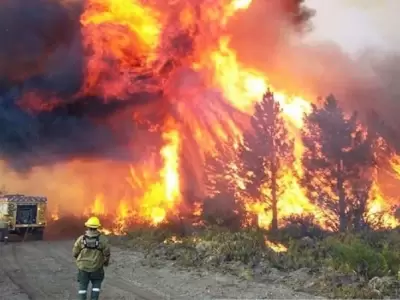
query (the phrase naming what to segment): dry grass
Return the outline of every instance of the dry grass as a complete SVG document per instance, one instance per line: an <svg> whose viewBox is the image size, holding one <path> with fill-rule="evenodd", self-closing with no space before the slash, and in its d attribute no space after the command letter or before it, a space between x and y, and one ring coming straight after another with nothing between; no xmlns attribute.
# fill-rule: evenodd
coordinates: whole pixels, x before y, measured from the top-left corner
<svg viewBox="0 0 400 300"><path fill-rule="evenodd" d="M306 291L326 296L332 298L381 298L385 296L397 296L398 290L398 285L393 283L400 266L400 235L397 231L375 232L368 232L357 235L320 235L316 238L297 236L291 239L286 229L274 234L275 238L287 246L287 252L276 253L264 243L267 235L271 241L273 235L261 230L255 229L242 229L234 231L218 227L209 227L185 236L179 236L177 232L171 231L171 226L157 228L145 227L130 231L124 238L117 238L117 242L121 245L145 252L149 260L153 262L158 259L174 261L178 266L214 269L221 271L231 272L247 279L264 277L273 269L286 274L277 279L285 282L295 288L304 290L306 285ZM383 278L378 290L371 282L378 278ZM299 279L287 280L285 276L296 276L298 272Z"/></svg>

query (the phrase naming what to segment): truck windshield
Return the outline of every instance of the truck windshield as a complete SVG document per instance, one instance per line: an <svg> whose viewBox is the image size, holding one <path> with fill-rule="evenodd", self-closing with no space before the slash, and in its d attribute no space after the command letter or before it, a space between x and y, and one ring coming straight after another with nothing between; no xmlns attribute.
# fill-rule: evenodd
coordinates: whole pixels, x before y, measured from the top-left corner
<svg viewBox="0 0 400 300"><path fill-rule="evenodd" d="M35 224L36 222L36 216L37 212L36 205L18 205L17 208L16 224Z"/></svg>

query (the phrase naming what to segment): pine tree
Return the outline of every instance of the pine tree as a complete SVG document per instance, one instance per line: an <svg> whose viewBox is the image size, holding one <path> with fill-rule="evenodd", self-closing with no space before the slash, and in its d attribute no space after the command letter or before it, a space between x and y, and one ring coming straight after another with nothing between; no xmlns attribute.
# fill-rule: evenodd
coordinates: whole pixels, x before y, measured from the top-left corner
<svg viewBox="0 0 400 300"><path fill-rule="evenodd" d="M358 230L363 224L370 190L372 182L372 169L374 165L373 144L372 135L361 129L355 113L347 118L333 96L329 96L321 108L313 107L313 112L306 117L302 135L303 142L305 149L302 160L304 173L301 181L303 186L307 191L307 195L312 202L319 205L326 214L327 222L341 231L352 229Z"/></svg>
<svg viewBox="0 0 400 300"><path fill-rule="evenodd" d="M240 227L244 212L242 204L237 194L241 184L240 179L237 149L239 145L231 137L226 141L221 141L216 147L216 151L207 155L205 165L205 185L208 198L204 201L203 212L203 217L209 222L231 227Z"/></svg>
<svg viewBox="0 0 400 300"><path fill-rule="evenodd" d="M278 102L276 102L272 93L268 92L263 96L262 101L255 106L255 112L251 119L252 132L245 133L243 147L241 155L244 173L249 176L246 185L246 190L250 196L259 198L262 201L266 202L272 211L272 218L271 229L275 231L278 227L278 200L285 187L280 185L280 180L287 168L291 166L294 161L294 141L289 138L288 130L285 126L285 122L282 116L282 111Z"/></svg>

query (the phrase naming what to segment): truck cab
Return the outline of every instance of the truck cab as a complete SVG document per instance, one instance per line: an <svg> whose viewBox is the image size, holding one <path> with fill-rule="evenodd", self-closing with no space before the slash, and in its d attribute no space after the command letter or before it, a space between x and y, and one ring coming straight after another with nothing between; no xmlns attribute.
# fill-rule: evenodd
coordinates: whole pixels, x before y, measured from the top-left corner
<svg viewBox="0 0 400 300"><path fill-rule="evenodd" d="M0 196L0 215L8 215L9 223L9 233L24 236L28 233L33 235L38 241L43 239L44 230L46 226L46 220L47 198L42 196L28 196L20 194L9 194Z"/></svg>

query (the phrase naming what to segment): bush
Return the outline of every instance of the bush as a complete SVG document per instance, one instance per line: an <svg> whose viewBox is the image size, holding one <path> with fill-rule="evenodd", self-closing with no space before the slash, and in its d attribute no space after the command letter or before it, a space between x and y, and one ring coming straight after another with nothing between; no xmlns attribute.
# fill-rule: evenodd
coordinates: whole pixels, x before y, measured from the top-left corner
<svg viewBox="0 0 400 300"><path fill-rule="evenodd" d="M365 233L361 235L341 234L332 235L322 239L303 238L296 232L295 239L281 233L280 239L286 241L287 251L277 254L266 246L265 240L268 233L262 230L249 228L232 231L226 228L216 226L208 227L198 232L183 237L171 230L171 226L167 225L162 227L140 227L128 233L127 238L132 246L139 247L150 251L162 245L168 247L174 246L174 251L184 248L188 251L198 248L199 255L203 260L209 257L213 257L219 262L237 261L246 264L257 262L262 259L267 260L275 267L284 270L294 270L305 267L314 269L329 268L345 274L356 274L367 279L377 276L392 275L397 274L400 264L400 254L397 250L400 244L400 235L396 233L386 233L372 235L367 239Z"/></svg>
<svg viewBox="0 0 400 300"><path fill-rule="evenodd" d="M134 230L127 233L126 240L128 240L130 246L141 249L149 251L164 241L173 234L165 228L150 227L142 226L144 227L139 227Z"/></svg>
<svg viewBox="0 0 400 300"><path fill-rule="evenodd" d="M286 222L286 225L278 230L276 233L271 233L274 238L282 242L288 242L292 239L300 239L305 237L309 237L315 239L321 239L329 235L329 233L316 224L313 216L305 215L307 216L301 216L294 215L283 220Z"/></svg>
<svg viewBox="0 0 400 300"><path fill-rule="evenodd" d="M394 278L389 276L397 275L400 264L400 234L397 230L376 232L368 231L356 235L352 234L335 234L319 231L314 226L312 231L302 224L296 223L275 232L273 236L268 232L258 229L244 228L233 231L219 226L209 226L187 235L179 235L172 225L167 225L158 228L140 227L130 232L126 238L130 246L146 249L153 262L155 258L164 258L172 260L184 266L193 266L211 268L216 266L220 270L232 271L236 274L242 274L243 270L247 270L249 277L256 269L259 275L261 265L265 274L269 272L267 268L273 267L282 271L289 272L304 268L310 271L316 283L314 292L330 297L353 298L362 298L372 296L378 298L384 295L394 296L395 291L391 287L379 292L367 284L373 278ZM278 240L286 246L287 250L279 253L272 250L266 243L267 237L269 241ZM296 288L304 287L304 283Z"/></svg>
<svg viewBox="0 0 400 300"><path fill-rule="evenodd" d="M223 261L239 261L246 264L255 260L259 260L266 249L264 233L263 231L256 229L244 229L234 232L222 228L212 227L211 228L207 228L199 238L210 243L212 253L217 256L223 259Z"/></svg>
<svg viewBox="0 0 400 300"><path fill-rule="evenodd" d="M381 299L383 298L381 294L377 291L366 286L354 286L350 285L348 286L342 286L338 288L333 289L333 292L329 295L331 299Z"/></svg>
<svg viewBox="0 0 400 300"><path fill-rule="evenodd" d="M311 245L307 246L297 240L290 240L287 252L283 253L283 257L280 261L281 265L275 266L281 269L288 270L294 270L306 267L314 269L320 267L322 263L324 256L323 254L324 252L320 245L316 243L312 247Z"/></svg>
<svg viewBox="0 0 400 300"><path fill-rule="evenodd" d="M243 206L236 202L234 196L227 193L217 195L213 198L209 198L204 200L202 210L202 218L207 226L218 226L238 230L242 227L242 222L244 214Z"/></svg>
<svg viewBox="0 0 400 300"><path fill-rule="evenodd" d="M329 237L323 242L329 255L327 262L330 265L336 270L347 273L355 272L361 276L364 276L369 279L376 276L384 276L388 271L388 265L386 260L380 249L373 248L366 242L355 236L347 236L343 239L339 239L334 237Z"/></svg>
<svg viewBox="0 0 400 300"><path fill-rule="evenodd" d="M149 251L154 250L159 251L160 247L169 249L164 251L164 255L177 259L176 255L172 255L171 250L180 253L178 258L183 258L182 251L190 252L191 261L199 263L199 258L206 261L213 257L215 261L219 264L223 262L238 261L247 264L255 261L260 260L266 249L265 240L265 232L257 229L243 229L233 232L228 229L214 226L206 228L200 232L185 236L179 236L165 228L138 228L128 233L126 239L128 242L129 246L138 247ZM195 251L196 255L192 252ZM188 257L186 256L186 262Z"/></svg>

